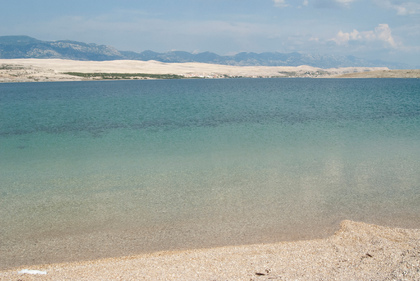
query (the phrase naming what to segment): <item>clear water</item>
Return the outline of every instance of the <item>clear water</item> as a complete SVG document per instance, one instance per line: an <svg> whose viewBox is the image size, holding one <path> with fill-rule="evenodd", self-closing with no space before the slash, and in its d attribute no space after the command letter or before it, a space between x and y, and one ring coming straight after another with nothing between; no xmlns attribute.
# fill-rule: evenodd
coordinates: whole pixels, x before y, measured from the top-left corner
<svg viewBox="0 0 420 281"><path fill-rule="evenodd" d="M0 268L29 264L36 264L132 254L145 252L326 237L336 230L341 220L348 219L397 227L420 228L420 79L233 79L229 80L174 80L0 84Z"/></svg>

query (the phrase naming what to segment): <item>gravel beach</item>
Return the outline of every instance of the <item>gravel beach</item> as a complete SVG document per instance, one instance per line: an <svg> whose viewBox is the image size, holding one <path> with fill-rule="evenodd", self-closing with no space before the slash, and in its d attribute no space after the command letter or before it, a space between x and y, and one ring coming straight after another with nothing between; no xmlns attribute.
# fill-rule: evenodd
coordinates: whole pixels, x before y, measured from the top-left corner
<svg viewBox="0 0 420 281"><path fill-rule="evenodd" d="M24 267L6 271L0 272L0 280L420 280L420 229L407 229L391 228L350 221L343 221L339 230L331 237L324 239L306 241L286 242L274 244L263 244L191 250L178 252L161 252L121 258L114 258L92 261Z"/></svg>

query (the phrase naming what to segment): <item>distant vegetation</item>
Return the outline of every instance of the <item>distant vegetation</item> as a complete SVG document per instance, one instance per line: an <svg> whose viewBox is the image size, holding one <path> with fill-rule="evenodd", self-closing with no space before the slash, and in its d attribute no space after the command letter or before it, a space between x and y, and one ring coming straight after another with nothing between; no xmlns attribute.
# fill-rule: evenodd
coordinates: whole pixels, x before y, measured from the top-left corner
<svg viewBox="0 0 420 281"><path fill-rule="evenodd" d="M2 64L1 66L0 64L0 70L9 70L24 69L24 67L19 65L6 64Z"/></svg>
<svg viewBox="0 0 420 281"><path fill-rule="evenodd" d="M127 79L181 79L185 78L184 76L172 74L158 74L136 73L92 73L70 72L65 72L64 74L81 77L88 79L112 80Z"/></svg>

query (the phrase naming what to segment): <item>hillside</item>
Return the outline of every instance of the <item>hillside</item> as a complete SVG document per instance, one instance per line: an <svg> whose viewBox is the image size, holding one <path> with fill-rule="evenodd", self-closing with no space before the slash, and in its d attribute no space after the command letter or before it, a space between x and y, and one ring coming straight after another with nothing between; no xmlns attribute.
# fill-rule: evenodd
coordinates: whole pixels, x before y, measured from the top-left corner
<svg viewBox="0 0 420 281"><path fill-rule="evenodd" d="M103 45L90 44L79 42L66 40L54 41L42 41L26 36L4 36L0 38L0 58L6 59L25 58L40 58L44 59L49 58L62 58L76 60L90 60L97 61L121 59L123 57L119 51L111 47Z"/></svg>
<svg viewBox="0 0 420 281"><path fill-rule="evenodd" d="M129 51L120 51L115 48L110 46L66 40L50 41L43 41L26 36L0 36L0 59L18 59L22 58L55 59L65 59L85 61L131 60L136 60L147 61L152 60L169 63L176 63L195 62L226 65L241 66L295 66L306 65L314 67L323 68L360 67L385 67L397 69L411 68L405 65L387 62L366 60L350 56L316 55L311 54L268 52L262 53L244 52L229 56L222 56L211 52L193 53L178 51L174 51L162 53L155 52L148 50L140 53Z"/></svg>
<svg viewBox="0 0 420 281"><path fill-rule="evenodd" d="M309 66L238 66L192 62L184 63L165 63L152 60L150 61L128 60L96 61L85 61L54 59L0 59L0 82L58 81L128 79L158 79L191 78L237 78L241 77L254 78L282 77L287 78L291 77L314 78L326 78L349 73L362 72L368 72L378 70L389 70L386 68L374 68L360 67L338 68L322 69Z"/></svg>

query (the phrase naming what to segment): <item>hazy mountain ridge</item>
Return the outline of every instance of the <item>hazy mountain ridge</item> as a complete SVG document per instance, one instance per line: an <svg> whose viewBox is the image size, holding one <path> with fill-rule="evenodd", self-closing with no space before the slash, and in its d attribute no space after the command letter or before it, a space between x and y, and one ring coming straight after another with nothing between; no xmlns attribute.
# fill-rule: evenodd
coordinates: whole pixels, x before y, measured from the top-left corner
<svg viewBox="0 0 420 281"><path fill-rule="evenodd" d="M322 68L355 67L378 67L401 68L414 68L403 64L360 59L353 56L344 56L303 54L295 52L291 53L267 52L261 53L247 52L243 52L230 56L222 56L211 52L193 53L182 51L175 51L160 53L148 50L140 53L129 51L120 51L113 47L104 45L99 45L92 43L86 43L68 40L48 41L43 41L27 36L0 36L0 58L5 59L28 58L53 58L77 60L90 60L95 61L118 60L142 60L144 61L153 60L170 63L197 62L228 65L243 66L294 66L307 65Z"/></svg>
<svg viewBox="0 0 420 281"><path fill-rule="evenodd" d="M4 36L0 38L0 58L10 59L15 58L55 58L79 60L92 60L96 61L105 60L111 60L122 59L123 57L119 51L112 47L103 45L91 44L80 42L67 40L51 41L42 41L26 36Z"/></svg>

